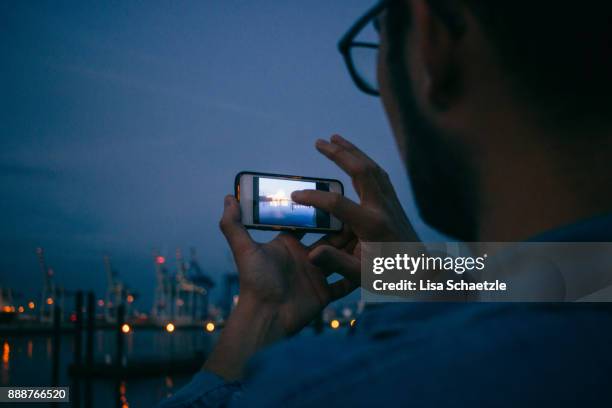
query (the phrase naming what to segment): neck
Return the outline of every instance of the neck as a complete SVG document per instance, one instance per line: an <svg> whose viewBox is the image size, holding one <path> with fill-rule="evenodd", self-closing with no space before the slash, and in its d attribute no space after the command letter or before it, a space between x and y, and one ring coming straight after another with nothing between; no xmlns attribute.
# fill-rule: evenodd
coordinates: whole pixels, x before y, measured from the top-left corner
<svg viewBox="0 0 612 408"><path fill-rule="evenodd" d="M612 175L611 170L612 150L609 139L582 134L570 136L521 131L520 137L496 133L496 140L514 141L521 139L521 143L500 143L484 158L480 169L482 194L480 206L478 240L483 241L518 241L527 239L539 233L597 215L612 211Z"/></svg>

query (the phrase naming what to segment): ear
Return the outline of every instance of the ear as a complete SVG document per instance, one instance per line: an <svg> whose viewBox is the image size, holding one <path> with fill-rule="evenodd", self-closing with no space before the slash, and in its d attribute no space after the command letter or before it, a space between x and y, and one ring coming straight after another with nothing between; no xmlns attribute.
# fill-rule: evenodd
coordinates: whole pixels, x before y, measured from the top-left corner
<svg viewBox="0 0 612 408"><path fill-rule="evenodd" d="M424 98L426 103L435 111L445 111L451 108L461 96L462 90L462 75L458 58L458 48L463 37L462 10L456 1L450 0L412 0L413 26L416 41L415 56L420 63L421 76L420 93Z"/></svg>

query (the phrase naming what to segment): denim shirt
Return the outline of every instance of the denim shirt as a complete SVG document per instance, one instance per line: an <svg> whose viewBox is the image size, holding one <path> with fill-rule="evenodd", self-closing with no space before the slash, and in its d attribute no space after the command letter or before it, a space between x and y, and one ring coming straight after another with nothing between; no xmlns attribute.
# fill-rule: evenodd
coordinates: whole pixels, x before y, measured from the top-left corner
<svg viewBox="0 0 612 408"><path fill-rule="evenodd" d="M336 331L316 336L301 335L281 342L258 353L250 362L243 382L228 382L209 372L201 371L174 396L160 403L161 408L181 407L338 406L364 407L381 406L437 407L442 406L612 406L610 374L612 370L612 309L608 303L548 303L528 304L506 303L403 303L368 305L360 317L357 328L351 333ZM612 216L606 216L543 234L533 239L539 241L596 242L612 241Z"/></svg>

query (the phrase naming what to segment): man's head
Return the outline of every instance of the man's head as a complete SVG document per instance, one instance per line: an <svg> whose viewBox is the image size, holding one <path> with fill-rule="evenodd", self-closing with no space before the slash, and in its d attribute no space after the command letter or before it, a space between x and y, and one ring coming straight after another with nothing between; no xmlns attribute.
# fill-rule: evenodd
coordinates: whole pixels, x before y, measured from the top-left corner
<svg viewBox="0 0 612 408"><path fill-rule="evenodd" d="M379 59L379 78L381 93L399 148L408 168L418 206L425 221L446 233L469 241L478 238L483 215L491 210L496 195L504 195L495 184L519 185L524 174L516 170L515 165L522 162L537 174L554 173L548 160L566 161L572 152L592 143L610 142L609 136L586 136L609 132L612 122L612 105L608 100L612 92L612 7L605 2L591 2L587 7L566 1L541 0L537 1L443 0L395 0L390 3L384 18ZM534 136L534 129L539 129L541 136Z"/></svg>

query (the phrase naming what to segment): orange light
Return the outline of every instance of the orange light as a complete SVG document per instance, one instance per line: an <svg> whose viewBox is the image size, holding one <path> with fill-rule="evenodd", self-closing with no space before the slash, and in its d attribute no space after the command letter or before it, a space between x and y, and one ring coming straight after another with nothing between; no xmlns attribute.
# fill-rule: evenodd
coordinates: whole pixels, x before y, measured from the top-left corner
<svg viewBox="0 0 612 408"><path fill-rule="evenodd" d="M35 307L35 303L33 301L29 301L28 306L29 309L34 309Z"/></svg>
<svg viewBox="0 0 612 408"><path fill-rule="evenodd" d="M19 306L18 308L18 312L21 313L23 313L25 309L24 308L23 306Z"/></svg>
<svg viewBox="0 0 612 408"><path fill-rule="evenodd" d="M205 326L205 330L208 332L213 332L215 329L215 324L212 322L207 322Z"/></svg>
<svg viewBox="0 0 612 408"><path fill-rule="evenodd" d="M53 305L54 301L53 298L50 297L46 299L46 303L49 305Z"/></svg>
<svg viewBox="0 0 612 408"><path fill-rule="evenodd" d="M165 386L168 388L173 388L174 386L174 384L172 378L168 376L166 376L165 379Z"/></svg>
<svg viewBox="0 0 612 408"><path fill-rule="evenodd" d="M129 324L125 323L121 326L121 330L124 334L128 334L131 330L131 328Z"/></svg>
<svg viewBox="0 0 612 408"><path fill-rule="evenodd" d="M170 333L174 332L175 328L174 324L172 323L168 323L165 327L166 331Z"/></svg>
<svg viewBox="0 0 612 408"><path fill-rule="evenodd" d="M340 327L340 323L339 320L335 319L334 319L330 321L330 327L333 329L338 329Z"/></svg>
<svg viewBox="0 0 612 408"><path fill-rule="evenodd" d="M5 306L2 308L3 312L8 313L12 312L11 311L11 307L9 306Z"/></svg>
<svg viewBox="0 0 612 408"><path fill-rule="evenodd" d="M126 298L128 303L133 303L134 301L134 296L130 294L126 296L128 297Z"/></svg>
<svg viewBox="0 0 612 408"><path fill-rule="evenodd" d="M349 325L350 323L350 327L355 327L356 325L356 319L351 319Z"/></svg>
<svg viewBox="0 0 612 408"><path fill-rule="evenodd" d="M162 256L157 256L156 259L156 263L160 264L164 264L165 262L165 258Z"/></svg>
<svg viewBox="0 0 612 408"><path fill-rule="evenodd" d="M10 356L10 347L8 343L8 342L5 341L3 345L2 360L4 366L8 365Z"/></svg>

